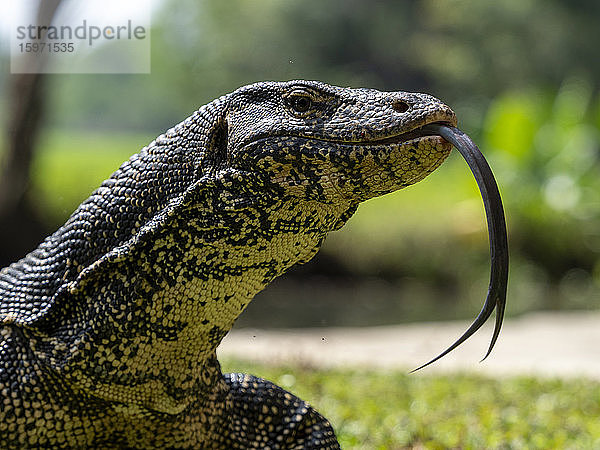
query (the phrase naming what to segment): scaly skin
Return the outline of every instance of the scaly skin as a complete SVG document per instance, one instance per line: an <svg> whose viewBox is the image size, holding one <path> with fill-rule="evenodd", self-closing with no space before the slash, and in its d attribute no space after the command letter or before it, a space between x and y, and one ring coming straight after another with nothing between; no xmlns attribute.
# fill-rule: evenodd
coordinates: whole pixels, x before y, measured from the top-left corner
<svg viewBox="0 0 600 450"><path fill-rule="evenodd" d="M243 87L206 105L133 156L81 204L66 223L25 258L0 271L0 447L43 446L62 447L339 448L330 424L305 402L263 379L241 374L222 374L214 351L256 293L295 264L306 262L314 256L329 231L341 228L362 201L416 183L440 165L450 151L451 146L437 136L400 135L432 122L457 123L452 110L430 95L333 87L317 82L259 83Z"/></svg>

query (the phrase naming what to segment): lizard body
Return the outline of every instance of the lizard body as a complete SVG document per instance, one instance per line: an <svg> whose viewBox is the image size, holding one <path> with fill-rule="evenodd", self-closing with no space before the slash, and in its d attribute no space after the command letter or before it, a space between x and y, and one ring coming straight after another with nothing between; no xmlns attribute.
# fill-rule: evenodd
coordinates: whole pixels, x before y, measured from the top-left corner
<svg viewBox="0 0 600 450"><path fill-rule="evenodd" d="M452 110L431 95L333 87L316 81L259 82L239 89L204 106L130 158L77 209L66 223L28 256L0 271L0 445L11 447L42 445L60 447L339 448L330 423L303 401L266 380L243 374L222 374L214 351L255 294L293 265L311 260L330 231L341 228L362 201L414 184L438 167L452 147L438 136L423 136L418 129L429 123L457 123Z"/></svg>

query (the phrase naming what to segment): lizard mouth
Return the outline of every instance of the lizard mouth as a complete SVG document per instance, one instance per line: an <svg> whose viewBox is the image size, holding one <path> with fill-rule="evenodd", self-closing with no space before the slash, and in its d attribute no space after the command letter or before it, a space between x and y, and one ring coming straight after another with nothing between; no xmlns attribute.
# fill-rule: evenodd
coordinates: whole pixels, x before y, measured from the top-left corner
<svg viewBox="0 0 600 450"><path fill-rule="evenodd" d="M427 130L427 126L434 125L452 127L456 125L450 121L436 121L430 122L408 131L394 135L371 139L365 137L365 139L349 139L329 138L308 134L286 134L254 137L246 142L242 143L241 147L245 147L270 141L274 138L297 138L337 144L345 146L375 146L400 145L423 138L438 138L442 144L449 144L437 134Z"/></svg>
<svg viewBox="0 0 600 450"><path fill-rule="evenodd" d="M427 129L430 125L447 126L454 126L448 122L439 122L431 122L406 132L395 135L382 138L365 141L349 142L350 144L361 145L378 145L403 144L410 141L426 137L438 137L440 136ZM446 143L445 139L443 142Z"/></svg>

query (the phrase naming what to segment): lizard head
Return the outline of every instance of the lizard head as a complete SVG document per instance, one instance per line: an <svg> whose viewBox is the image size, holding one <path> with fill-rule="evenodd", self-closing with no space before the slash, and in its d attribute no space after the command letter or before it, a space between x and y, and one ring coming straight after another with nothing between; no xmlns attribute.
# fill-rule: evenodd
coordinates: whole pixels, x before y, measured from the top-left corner
<svg viewBox="0 0 600 450"><path fill-rule="evenodd" d="M433 123L456 125L456 116L448 106L430 95L401 92L383 92L371 89L352 89L335 87L319 82L292 81L288 82L264 82L242 87L230 95L226 119L231 126L227 128L227 166L266 177L268 184L281 194L324 202L348 201L355 203L405 187L421 180L439 166L451 151L451 145L438 136L427 135L421 131L423 126Z"/></svg>

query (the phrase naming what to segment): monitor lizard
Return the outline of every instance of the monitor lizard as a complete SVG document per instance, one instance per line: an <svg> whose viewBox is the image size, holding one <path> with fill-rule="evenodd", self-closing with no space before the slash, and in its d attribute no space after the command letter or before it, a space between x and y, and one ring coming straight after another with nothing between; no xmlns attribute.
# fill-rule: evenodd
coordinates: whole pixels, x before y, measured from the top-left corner
<svg viewBox="0 0 600 450"><path fill-rule="evenodd" d="M320 82L292 81L253 83L206 104L131 157L78 207L65 224L23 259L0 271L0 446L256 448L340 448L330 423L307 403L266 380L244 374L222 374L215 350L254 295L286 270L313 257L330 231L340 229L363 201L400 189L424 178L442 163L452 148L442 137L422 134L422 126L433 123L456 125L455 113L432 95L334 87Z"/></svg>

